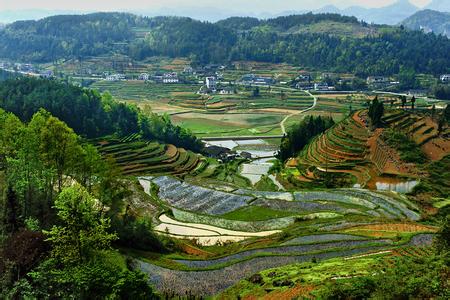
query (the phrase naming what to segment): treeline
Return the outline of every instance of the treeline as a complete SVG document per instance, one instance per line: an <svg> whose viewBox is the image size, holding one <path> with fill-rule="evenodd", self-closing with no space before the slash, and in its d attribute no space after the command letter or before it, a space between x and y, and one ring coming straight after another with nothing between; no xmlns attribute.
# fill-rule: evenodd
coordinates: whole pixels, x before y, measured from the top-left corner
<svg viewBox="0 0 450 300"><path fill-rule="evenodd" d="M382 75L398 74L403 69L411 69L423 73L440 74L448 72L450 68L450 40L445 37L416 31L410 31L399 27L383 28L359 22L353 17L342 16L335 14L311 14L287 16L266 20L260 20L252 18L232 18L215 23L201 22L189 18L169 17L143 18L127 14L105 13L80 16L64 16L52 17L37 21L18 22L8 26L0 32L0 56L19 60L50 61L60 58L73 58L117 52L129 55L135 59L140 60L156 55L175 57L190 57L194 62L203 63L220 62L224 63L234 60L251 60L278 63L282 62L339 72L352 72L362 76L375 74ZM299 27L326 21L340 22L349 26L371 27L374 33L361 38L360 36L343 36L325 33L297 33ZM135 27L146 34L136 35Z"/></svg>
<svg viewBox="0 0 450 300"><path fill-rule="evenodd" d="M265 20L261 20L257 18L247 17L231 17L217 22L216 24L221 27L230 29L247 30L260 26L271 26L281 30L286 30L299 25L307 25L327 21L368 25L364 23L360 23L356 17L348 16L344 16L337 14L330 13L320 14L314 14L310 12L310 13L299 15L282 16Z"/></svg>
<svg viewBox="0 0 450 300"><path fill-rule="evenodd" d="M155 297L145 275L133 269L113 246L139 245L139 249L162 251L167 246L154 235L148 222L139 219L125 208L129 184L118 177L114 165L102 160L94 146L84 143L67 125L44 110L35 113L28 124L23 123L15 116L0 109L0 294L7 299L39 299L43 298L82 299L151 299Z"/></svg>
<svg viewBox="0 0 450 300"><path fill-rule="evenodd" d="M312 116L307 117L299 123L294 125L281 140L280 149L277 155L277 158L283 161L295 156L316 136L324 132L335 124L334 120L330 117L324 117L320 116L316 117Z"/></svg>
<svg viewBox="0 0 450 300"><path fill-rule="evenodd" d="M13 113L25 122L30 121L33 115L42 108L66 123L79 135L89 138L95 138L115 134L119 136L124 136L134 133L142 133L144 138L173 144L199 153L203 147L202 143L186 129L173 125L168 117L151 113L147 115L143 113L135 106L114 101L109 94L101 95L96 91L82 88L54 80L39 79L26 77L0 82L0 108Z"/></svg>
<svg viewBox="0 0 450 300"><path fill-rule="evenodd" d="M450 84L436 84L438 85L434 85L431 90L431 94L438 99L445 100L450 100Z"/></svg>
<svg viewBox="0 0 450 300"><path fill-rule="evenodd" d="M0 69L0 81L9 80L7 79L12 79L16 78L20 76L20 74L6 71L2 69Z"/></svg>
<svg viewBox="0 0 450 300"><path fill-rule="evenodd" d="M85 15L63 15L50 17L35 21L19 21L6 26L0 32L0 56L17 60L43 62L53 61L60 58L92 56L104 54L112 51L117 43L125 43L130 41L135 37L132 31L132 27L148 25L146 19L131 14L119 13L96 13Z"/></svg>

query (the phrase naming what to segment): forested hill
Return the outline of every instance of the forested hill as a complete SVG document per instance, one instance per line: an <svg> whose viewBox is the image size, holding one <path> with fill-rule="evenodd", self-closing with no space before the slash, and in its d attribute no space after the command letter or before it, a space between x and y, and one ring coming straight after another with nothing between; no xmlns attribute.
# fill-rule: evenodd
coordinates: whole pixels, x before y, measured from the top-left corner
<svg viewBox="0 0 450 300"><path fill-rule="evenodd" d="M21 77L0 82L0 109L13 113L22 121L29 122L40 109L44 109L67 124L79 135L89 138L95 138L110 135L124 136L135 133L139 133L146 139L159 141L176 145L199 153L203 147L203 143L187 130L171 123L168 117L155 114L144 114L135 106L115 101L109 94L100 95L97 91L82 88L54 80Z"/></svg>
<svg viewBox="0 0 450 300"><path fill-rule="evenodd" d="M353 17L346 17L335 14L314 14L296 15L265 20L250 18L231 18L215 23L201 22L189 18L175 17L144 18L129 14L113 13L98 13L81 16L61 16L51 17L37 21L25 21L13 23L0 30L0 57L23 61L47 62L62 58L74 58L119 53L141 60L151 56L190 57L199 63L224 62L235 60L252 60L268 62L286 62L308 67L333 71L354 72L362 75L371 74L397 74L401 67L421 72L437 74L450 72L450 40L441 36L389 26L370 25L359 21Z"/></svg>
<svg viewBox="0 0 450 300"><path fill-rule="evenodd" d="M133 40L132 28L142 26L147 26L147 21L140 17L134 15L122 13L96 13L85 15L63 15L50 17L35 21L19 21L5 26L0 33L0 57L8 57L13 59L17 59L35 61L50 61L59 58L78 56L95 55L105 54L114 50L114 46L118 43L127 43Z"/></svg>

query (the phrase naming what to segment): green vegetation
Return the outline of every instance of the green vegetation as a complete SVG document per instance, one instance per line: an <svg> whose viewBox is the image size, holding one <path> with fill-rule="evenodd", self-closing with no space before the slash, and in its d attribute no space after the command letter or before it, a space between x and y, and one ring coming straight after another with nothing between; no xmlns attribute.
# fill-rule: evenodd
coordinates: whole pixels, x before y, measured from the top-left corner
<svg viewBox="0 0 450 300"><path fill-rule="evenodd" d="M111 232L110 218L121 219L117 209L122 203L126 186L118 179L111 166L101 160L100 156L93 146L80 142L80 138L64 123L47 112L41 109L31 117L31 121L25 125L13 114L0 110L0 185L7 192L1 194L0 203L2 213L0 221L1 242L0 247L0 285L1 294L9 298L44 298L50 295L63 298L84 298L88 297L101 298L153 298L153 291L148 285L144 275L138 271L131 271L123 256L111 248L114 240L119 246L123 243L115 233ZM161 242L157 239L140 239L151 234L149 227L145 227L145 234L141 228L140 235L134 235L134 239L154 249L158 249Z"/></svg>
<svg viewBox="0 0 450 300"><path fill-rule="evenodd" d="M382 138L388 145L395 149L399 151L400 156L403 161L411 163L417 163L419 164L424 163L428 160L425 155L418 145L405 134L397 129L393 128L389 128L383 131Z"/></svg>
<svg viewBox="0 0 450 300"><path fill-rule="evenodd" d="M281 218L294 215L293 213L288 211L281 211L263 207L249 206L251 207L245 207L241 209L222 215L223 218L231 220L244 221L263 221L272 219Z"/></svg>
<svg viewBox="0 0 450 300"><path fill-rule="evenodd" d="M153 113L145 114L134 106L114 101L110 95L106 94L102 96L95 91L81 88L55 81L30 78L20 78L20 79L4 81L0 85L0 107L15 114L23 121L29 121L33 115L42 107L69 125L77 134L91 138L114 134L125 136L136 133L141 133L144 139L157 140L198 152L202 150L203 144L187 130L172 124L167 116L160 116Z"/></svg>
<svg viewBox="0 0 450 300"><path fill-rule="evenodd" d="M450 100L450 85L437 84L439 85L435 85L432 87L431 94L438 99L446 100Z"/></svg>
<svg viewBox="0 0 450 300"><path fill-rule="evenodd" d="M450 197L450 156L446 155L442 160L434 162L428 165L426 169L430 175L421 181L414 189L414 194L416 195L425 194L429 193L433 195L441 198L446 199Z"/></svg>
<svg viewBox="0 0 450 300"><path fill-rule="evenodd" d="M332 118L319 116L315 117L311 116L306 118L298 124L293 126L288 132L286 136L281 140L280 150L278 154L278 158L284 161L289 158L293 157L299 152L317 135L322 133L335 124Z"/></svg>
<svg viewBox="0 0 450 300"><path fill-rule="evenodd" d="M378 127L380 126L382 121L382 117L384 113L384 107L383 102L380 102L376 96L374 100L373 100L369 106L368 114L374 127Z"/></svg>
<svg viewBox="0 0 450 300"><path fill-rule="evenodd" d="M357 18L341 16L334 14L315 14L296 15L266 20L232 18L215 24L193 20L189 18L169 17L143 18L128 14L104 13L79 16L56 16L37 21L22 21L7 25L0 33L0 56L27 61L55 61L61 58L105 55L116 52L141 60L156 55L175 57L190 57L194 64L203 63L250 60L268 62L285 62L315 68L323 68L344 72L350 71L361 75L376 74L398 74L403 66L416 72L436 74L445 73L449 67L448 54L450 50L450 43L446 37L425 34L418 31L411 31L401 28L371 25L358 22ZM331 24L335 34L320 29L325 24ZM238 32L241 27L247 28L245 34ZM417 47L422 44L435 45L432 47ZM342 35L338 32L352 33L352 36ZM308 26L310 30L301 30L303 26ZM50 51L48 44L56 45Z"/></svg>

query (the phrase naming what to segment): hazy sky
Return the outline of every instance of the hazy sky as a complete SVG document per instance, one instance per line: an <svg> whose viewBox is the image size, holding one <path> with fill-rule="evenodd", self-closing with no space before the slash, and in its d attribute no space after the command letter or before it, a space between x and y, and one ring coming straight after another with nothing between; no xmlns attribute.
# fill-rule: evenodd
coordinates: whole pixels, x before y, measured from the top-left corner
<svg viewBox="0 0 450 300"><path fill-rule="evenodd" d="M288 10L297 10L316 9L328 4L332 4L342 8L353 5L357 5L369 7L377 7L389 5L397 0L246 0L147 0L47 0L0 0L0 11L5 10L39 9L48 10L67 10L90 11L96 10L107 11L125 10L170 8L179 7L213 7L222 8L228 10L243 10L257 12L266 11L270 12ZM432 0L410 0L410 2L420 7L424 6Z"/></svg>

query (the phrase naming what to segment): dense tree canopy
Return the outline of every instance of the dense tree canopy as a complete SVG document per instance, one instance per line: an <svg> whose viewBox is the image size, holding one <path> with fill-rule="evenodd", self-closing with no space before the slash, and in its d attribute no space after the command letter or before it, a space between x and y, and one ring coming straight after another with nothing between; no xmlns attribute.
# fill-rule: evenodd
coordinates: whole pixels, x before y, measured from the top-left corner
<svg viewBox="0 0 450 300"><path fill-rule="evenodd" d="M103 161L95 148L85 143L63 122L42 109L33 115L28 123L23 123L15 116L0 109L0 294L8 299L36 299L52 297L67 299L152 299L154 295L144 274L129 269L123 256L112 249L113 242L126 246L131 240L145 249L161 250L163 246L156 236L152 233L150 224L134 231L132 222L116 223L114 227L110 226L111 212L118 221L122 217L113 208L124 201L125 194L120 190L123 184L113 171L114 167ZM115 229L129 234L126 240L121 241L122 235L116 235Z"/></svg>
<svg viewBox="0 0 450 300"><path fill-rule="evenodd" d="M319 116L317 117L311 116L306 118L299 123L294 125L283 138L281 142L280 149L278 153L278 158L284 161L289 158L293 157L299 152L317 135L325 131L334 125L334 120L329 117L323 117Z"/></svg>
<svg viewBox="0 0 450 300"><path fill-rule="evenodd" d="M188 131L171 123L169 118L151 113L145 115L135 106L114 101L109 94L101 95L96 91L77 87L66 83L50 80L23 77L17 79L0 82L0 108L13 113L23 121L30 121L33 115L42 108L66 123L78 134L88 138L94 138L114 134L124 136L134 133L142 133L145 138L154 139L198 152L202 150L202 143Z"/></svg>
<svg viewBox="0 0 450 300"><path fill-rule="evenodd" d="M51 61L59 58L80 57L105 54L115 52L129 55L136 59L142 59L155 55L194 57L201 63L226 62L230 60L252 60L268 62L284 62L310 67L346 72L354 72L361 75L374 74L382 75L397 74L402 70L413 69L417 72L439 74L448 72L450 68L450 40L445 37L396 27L369 25L354 18L335 14L311 14L287 16L266 20L260 20L253 18L232 18L215 23L201 22L189 18L169 17L142 18L128 14L104 13L79 16L63 16L51 17L38 21L25 21L13 23L0 32L0 56L18 60L31 61ZM326 22L337 22L345 26L358 28L367 33L362 36L356 35L340 35L325 31L311 32L299 30L312 24L321 24L326 27Z"/></svg>

